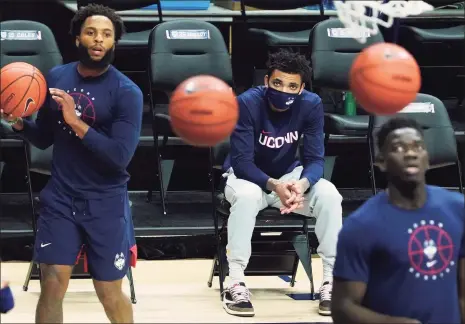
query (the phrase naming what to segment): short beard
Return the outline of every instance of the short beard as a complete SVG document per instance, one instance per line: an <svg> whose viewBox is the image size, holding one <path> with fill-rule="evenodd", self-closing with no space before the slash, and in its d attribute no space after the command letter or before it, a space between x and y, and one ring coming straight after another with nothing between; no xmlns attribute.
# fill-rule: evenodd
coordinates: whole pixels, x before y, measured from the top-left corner
<svg viewBox="0 0 465 324"><path fill-rule="evenodd" d="M80 43L79 42L78 49L78 55L80 63L87 68L94 70L102 70L106 68L113 62L114 58L114 49L112 49L108 50L102 58L98 61L93 60L89 54L89 49Z"/></svg>

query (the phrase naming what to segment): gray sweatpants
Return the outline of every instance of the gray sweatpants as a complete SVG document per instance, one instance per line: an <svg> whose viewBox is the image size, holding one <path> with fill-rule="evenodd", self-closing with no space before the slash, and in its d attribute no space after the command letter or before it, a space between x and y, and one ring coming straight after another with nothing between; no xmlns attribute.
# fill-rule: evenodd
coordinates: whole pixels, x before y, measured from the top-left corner
<svg viewBox="0 0 465 324"><path fill-rule="evenodd" d="M227 257L229 265L229 277L232 282L244 281L244 272L251 256L251 240L258 212L269 206L278 208L282 206L280 199L274 192L267 194L257 185L251 182L237 178L232 171L226 174L227 178L225 190L225 197L231 205L228 223L228 234ZM337 238L342 225L342 197L332 183L324 179L320 179L305 196L303 208L295 211L296 213L316 218L315 233L319 241L317 252L322 259L323 267L323 281L332 281L332 274L336 253ZM295 168L292 172L281 177L282 181L298 180L304 168L300 167Z"/></svg>

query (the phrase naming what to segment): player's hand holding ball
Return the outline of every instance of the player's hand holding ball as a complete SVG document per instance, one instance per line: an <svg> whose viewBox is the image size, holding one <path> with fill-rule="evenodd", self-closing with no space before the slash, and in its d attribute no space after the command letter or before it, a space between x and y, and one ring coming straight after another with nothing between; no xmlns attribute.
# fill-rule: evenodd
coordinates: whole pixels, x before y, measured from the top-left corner
<svg viewBox="0 0 465 324"><path fill-rule="evenodd" d="M63 116L64 120L68 125L72 125L76 123L79 119L76 113L74 100L71 95L61 89L51 88L49 90L52 97L62 109Z"/></svg>
<svg viewBox="0 0 465 324"><path fill-rule="evenodd" d="M13 115L5 113L3 109L0 106L0 119L4 120L5 121L9 124L15 129L19 131L23 129L23 125L22 118L13 116Z"/></svg>

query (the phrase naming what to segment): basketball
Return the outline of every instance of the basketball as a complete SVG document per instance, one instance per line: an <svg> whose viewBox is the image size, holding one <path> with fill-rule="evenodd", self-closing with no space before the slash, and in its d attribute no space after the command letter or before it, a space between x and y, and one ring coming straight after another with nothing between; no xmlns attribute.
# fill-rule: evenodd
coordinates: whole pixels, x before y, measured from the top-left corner
<svg viewBox="0 0 465 324"><path fill-rule="evenodd" d="M205 75L199 75L185 80L174 91L169 104L169 113L173 130L180 137L187 143L194 146L205 147L211 147L226 139L233 131L237 122L239 114L238 104L235 94L229 85L216 77Z"/></svg>
<svg viewBox="0 0 465 324"><path fill-rule="evenodd" d="M388 115L397 113L409 104L414 100L421 87L421 76L420 69L414 57L404 48L395 44L387 43L380 43L371 46L362 51L355 59L351 68L349 79L350 88L356 99L363 109L370 113L378 115Z"/></svg>
<svg viewBox="0 0 465 324"><path fill-rule="evenodd" d="M47 86L46 81L43 75L37 68L30 64L23 62L14 62L3 67L0 71L0 106L6 115L12 115L16 117L28 117L37 111L44 104L47 93Z"/></svg>

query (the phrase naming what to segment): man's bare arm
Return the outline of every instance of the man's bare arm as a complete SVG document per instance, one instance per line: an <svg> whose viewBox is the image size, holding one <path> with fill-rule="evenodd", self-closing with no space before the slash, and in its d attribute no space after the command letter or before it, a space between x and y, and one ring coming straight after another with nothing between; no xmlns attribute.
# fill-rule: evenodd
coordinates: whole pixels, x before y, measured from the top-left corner
<svg viewBox="0 0 465 324"><path fill-rule="evenodd" d="M366 292L366 284L362 282L345 281L340 279L334 278L332 297L332 316L334 324L371 324L375 323L398 324L415 323L420 324L421 322L414 319L390 316L375 312L361 305L361 304Z"/></svg>

